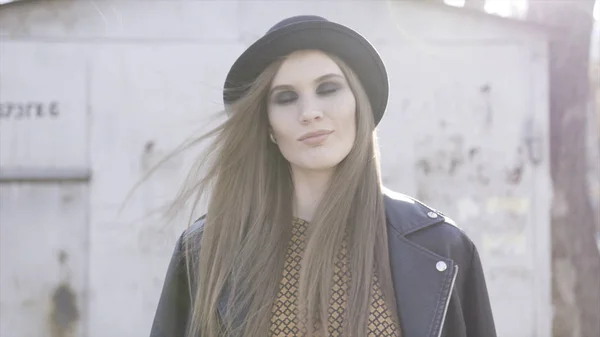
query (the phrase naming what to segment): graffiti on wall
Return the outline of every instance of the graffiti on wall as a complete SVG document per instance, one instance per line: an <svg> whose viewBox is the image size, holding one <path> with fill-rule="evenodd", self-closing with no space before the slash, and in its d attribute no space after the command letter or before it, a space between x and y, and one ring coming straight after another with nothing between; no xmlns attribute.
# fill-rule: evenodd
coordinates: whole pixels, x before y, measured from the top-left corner
<svg viewBox="0 0 600 337"><path fill-rule="evenodd" d="M51 118L53 119L58 117L60 113L60 108L59 103L55 101L45 103L41 102L0 102L0 119L5 120L10 119L14 120L29 119L44 119Z"/></svg>

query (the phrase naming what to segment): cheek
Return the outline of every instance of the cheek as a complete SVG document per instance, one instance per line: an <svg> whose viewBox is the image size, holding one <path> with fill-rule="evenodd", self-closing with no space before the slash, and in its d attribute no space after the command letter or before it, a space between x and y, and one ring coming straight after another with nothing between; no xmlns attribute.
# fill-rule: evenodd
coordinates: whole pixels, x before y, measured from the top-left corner
<svg viewBox="0 0 600 337"><path fill-rule="evenodd" d="M351 146L354 142L356 134L356 105L354 96L350 94L342 101L344 102L339 102L337 115L334 120L337 120L338 128L344 131L344 141L349 142Z"/></svg>
<svg viewBox="0 0 600 337"><path fill-rule="evenodd" d="M274 135L277 139L277 141L280 146L285 143L289 143L289 142L293 137L293 130L290 129L294 124L294 111L289 111L289 107L272 106L268 108L268 118L270 126L270 130Z"/></svg>
<svg viewBox="0 0 600 337"><path fill-rule="evenodd" d="M283 121L281 121L283 115L280 110L281 110L278 106L268 103L267 106L267 114L269 125L270 125L272 129L276 129L278 125L282 125Z"/></svg>

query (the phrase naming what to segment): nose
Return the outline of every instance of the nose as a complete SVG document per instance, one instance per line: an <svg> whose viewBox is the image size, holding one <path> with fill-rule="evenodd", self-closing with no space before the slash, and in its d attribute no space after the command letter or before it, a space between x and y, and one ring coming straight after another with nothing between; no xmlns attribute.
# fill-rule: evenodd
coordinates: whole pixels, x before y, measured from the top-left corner
<svg viewBox="0 0 600 337"><path fill-rule="evenodd" d="M321 108L317 103L315 99L311 98L307 98L302 101L300 108L299 121L303 124L305 124L315 120L320 120L323 116L323 112Z"/></svg>

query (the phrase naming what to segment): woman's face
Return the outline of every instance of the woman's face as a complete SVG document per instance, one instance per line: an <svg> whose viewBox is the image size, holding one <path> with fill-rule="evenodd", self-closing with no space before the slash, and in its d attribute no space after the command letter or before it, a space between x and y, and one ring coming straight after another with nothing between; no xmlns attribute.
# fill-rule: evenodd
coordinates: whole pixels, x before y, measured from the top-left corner
<svg viewBox="0 0 600 337"><path fill-rule="evenodd" d="M352 148L356 134L356 103L355 98L343 73L337 64L322 51L299 51L289 55L282 64L274 78L267 99L267 108L271 131L283 156L289 161L293 169L308 170L323 170L332 169L346 157Z"/></svg>

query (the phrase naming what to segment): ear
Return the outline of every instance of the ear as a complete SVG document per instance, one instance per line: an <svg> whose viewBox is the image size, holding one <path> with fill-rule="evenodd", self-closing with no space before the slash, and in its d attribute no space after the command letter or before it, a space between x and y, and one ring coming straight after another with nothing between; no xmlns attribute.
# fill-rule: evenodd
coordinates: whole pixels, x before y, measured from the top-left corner
<svg viewBox="0 0 600 337"><path fill-rule="evenodd" d="M272 143L277 144L277 142L275 138L274 139L274 134L273 129L269 123L268 128L268 137Z"/></svg>

